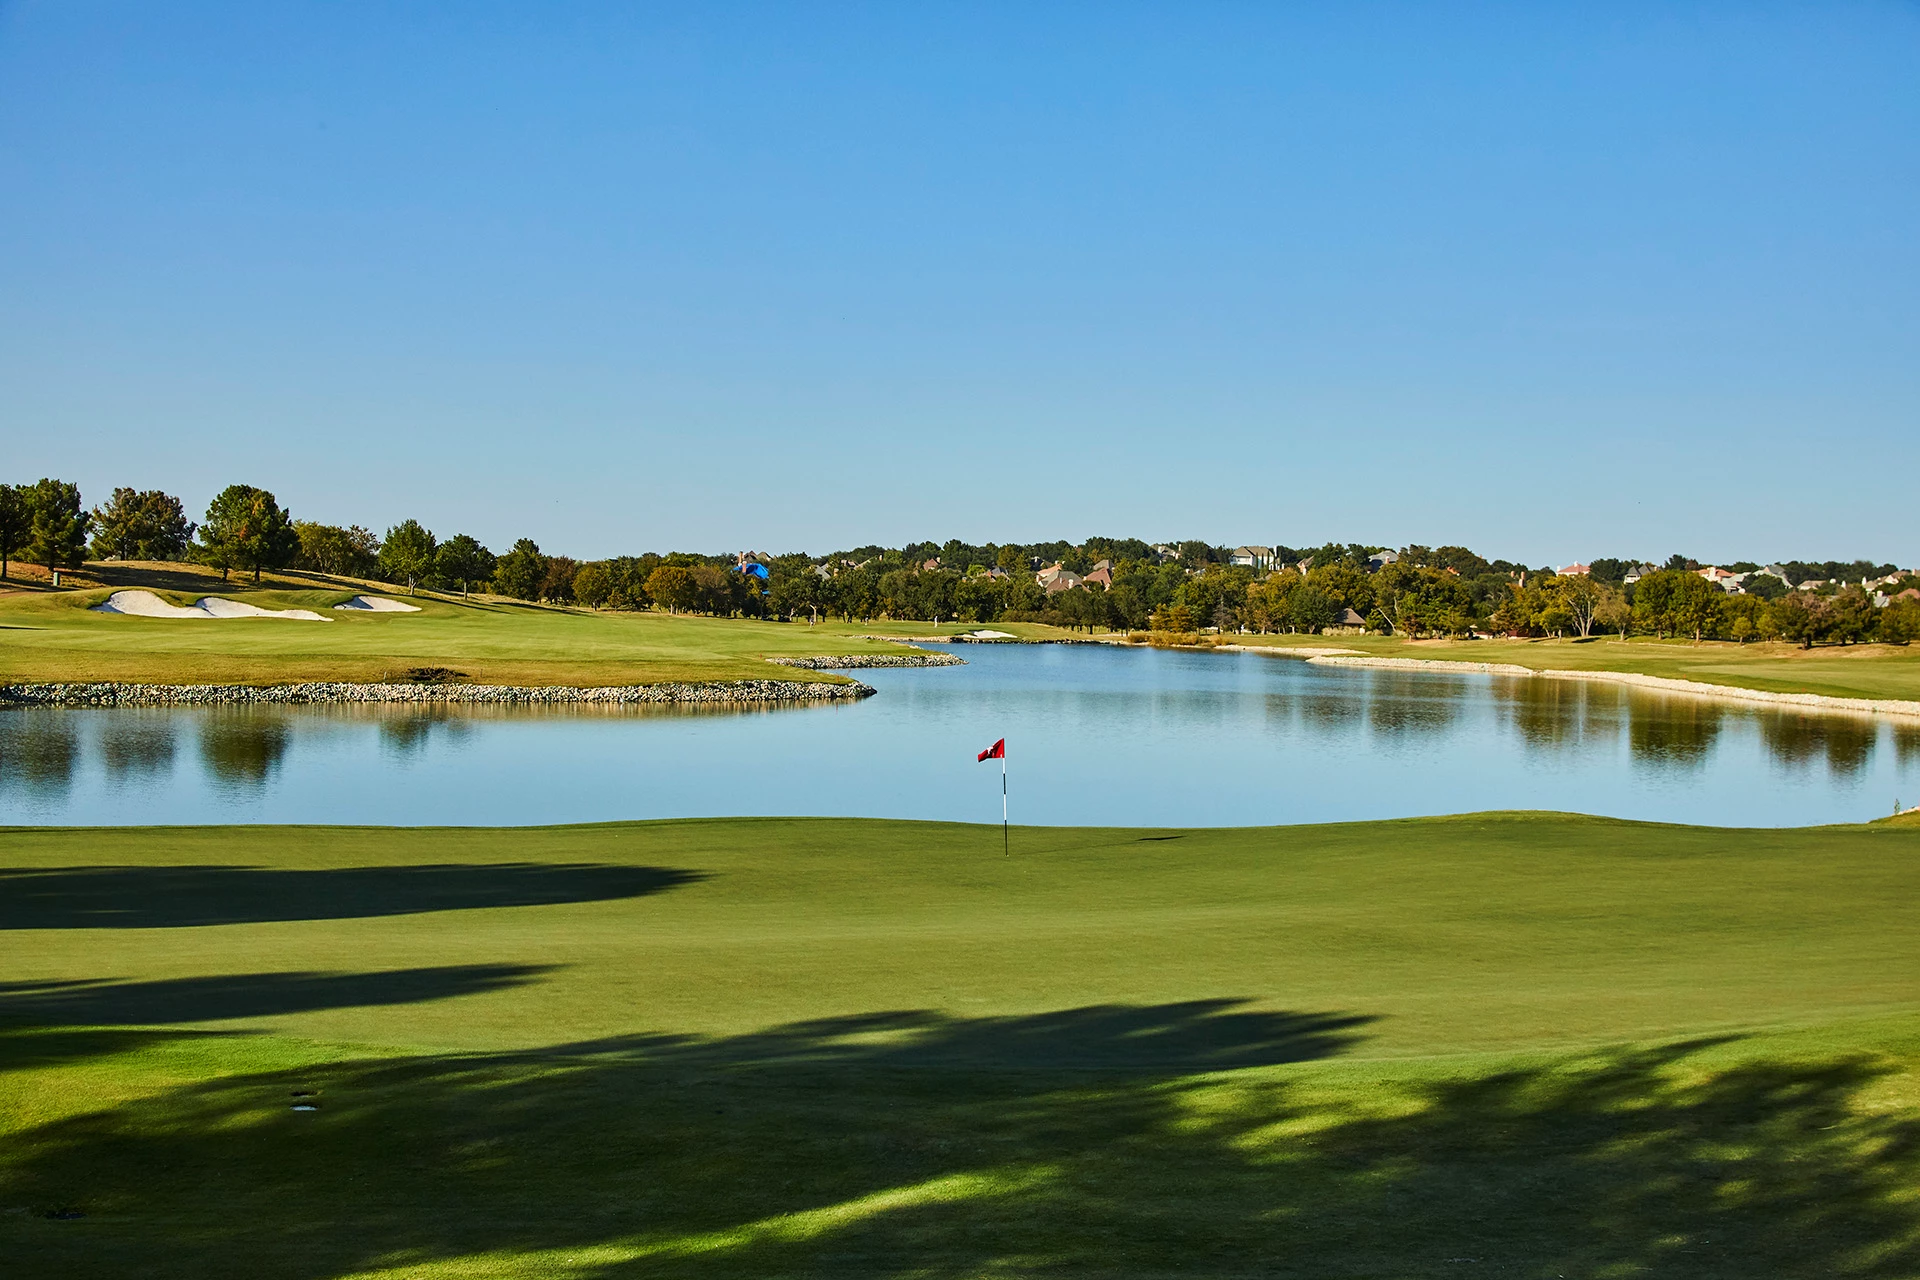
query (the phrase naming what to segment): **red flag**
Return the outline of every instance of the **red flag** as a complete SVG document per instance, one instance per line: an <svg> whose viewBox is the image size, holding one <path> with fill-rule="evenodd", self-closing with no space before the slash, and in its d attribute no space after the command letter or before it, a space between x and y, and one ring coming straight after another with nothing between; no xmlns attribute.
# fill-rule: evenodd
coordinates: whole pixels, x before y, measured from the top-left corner
<svg viewBox="0 0 1920 1280"><path fill-rule="evenodd" d="M1005 757L1005 741L1003 737L987 749L979 753L977 757L977 762L982 762L992 759L1000 759Z"/></svg>

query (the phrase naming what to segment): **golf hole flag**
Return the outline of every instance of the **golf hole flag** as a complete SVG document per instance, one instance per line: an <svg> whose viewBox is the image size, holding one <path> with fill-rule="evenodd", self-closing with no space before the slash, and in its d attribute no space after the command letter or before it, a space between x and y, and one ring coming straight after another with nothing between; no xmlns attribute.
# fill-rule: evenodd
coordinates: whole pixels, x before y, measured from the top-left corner
<svg viewBox="0 0 1920 1280"><path fill-rule="evenodd" d="M994 758L1002 761L1003 793L1003 855L1009 852L1007 818L1006 740L1002 738L978 754L976 762L984 762Z"/></svg>

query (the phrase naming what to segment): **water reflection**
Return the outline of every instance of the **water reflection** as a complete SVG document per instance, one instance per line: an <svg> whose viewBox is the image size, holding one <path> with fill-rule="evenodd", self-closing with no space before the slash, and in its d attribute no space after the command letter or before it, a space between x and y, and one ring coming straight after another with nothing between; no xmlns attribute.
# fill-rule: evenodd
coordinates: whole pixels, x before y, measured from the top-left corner
<svg viewBox="0 0 1920 1280"><path fill-rule="evenodd" d="M1301 822L1505 808L1556 808L1662 820L1782 824L1878 817L1895 797L1920 800L1920 726L1688 698L1594 682L1316 666L1264 657L1014 647L967 652L968 667L866 673L882 695L858 704L808 708L634 707L442 707L0 710L0 823L289 821L527 823L729 814L839 814L987 821L999 818L998 781L973 761L979 747L1005 735L1012 751L1014 822L1173 825Z"/></svg>
<svg viewBox="0 0 1920 1280"><path fill-rule="evenodd" d="M0 712L0 790L18 791L37 797L63 794L71 784L80 752L75 713L57 711L21 714Z"/></svg>
<svg viewBox="0 0 1920 1280"><path fill-rule="evenodd" d="M174 761L177 727L162 713L140 711L127 713L128 719L108 718L99 722L97 741L102 764L109 775L119 780L130 780L142 776L163 774L171 770Z"/></svg>
<svg viewBox="0 0 1920 1280"><path fill-rule="evenodd" d="M1729 714L1724 705L1706 700L1652 695L1635 698L1629 720L1629 745L1636 762L1644 766L1697 769L1706 764Z"/></svg>
<svg viewBox="0 0 1920 1280"><path fill-rule="evenodd" d="M464 737L471 732L473 723L470 717L443 705L404 709L383 717L377 722L382 745L391 753L403 756L417 754L425 750L436 735Z"/></svg>
<svg viewBox="0 0 1920 1280"><path fill-rule="evenodd" d="M1879 728L1877 723L1864 717L1814 716L1791 712L1769 710L1758 715L1759 729L1775 762L1803 767L1821 757L1831 771L1844 775L1856 774L1867 766L1877 743Z"/></svg>
<svg viewBox="0 0 1920 1280"><path fill-rule="evenodd" d="M201 758L211 774L226 785L261 786L279 769L290 745L291 735L283 713L251 710L214 712L200 727L199 741Z"/></svg>
<svg viewBox="0 0 1920 1280"><path fill-rule="evenodd" d="M1532 748L1566 750L1591 747L1615 741L1629 718L1628 703L1619 689L1561 680L1503 676L1494 678L1493 689L1497 709L1507 724Z"/></svg>
<svg viewBox="0 0 1920 1280"><path fill-rule="evenodd" d="M1376 737L1395 740L1442 734L1455 724L1466 708L1472 691L1467 682L1457 677L1432 675L1425 672L1385 671L1371 670L1366 706L1368 727Z"/></svg>

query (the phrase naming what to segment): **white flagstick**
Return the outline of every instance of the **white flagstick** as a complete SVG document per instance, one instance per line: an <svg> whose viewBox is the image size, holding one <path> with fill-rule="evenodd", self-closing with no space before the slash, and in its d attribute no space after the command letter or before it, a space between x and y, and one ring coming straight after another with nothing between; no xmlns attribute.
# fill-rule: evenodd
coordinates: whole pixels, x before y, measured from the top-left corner
<svg viewBox="0 0 1920 1280"><path fill-rule="evenodd" d="M1010 850L1007 821L1007 770L1005 749L1003 745L1001 756L1003 772L1003 856L1009 856Z"/></svg>

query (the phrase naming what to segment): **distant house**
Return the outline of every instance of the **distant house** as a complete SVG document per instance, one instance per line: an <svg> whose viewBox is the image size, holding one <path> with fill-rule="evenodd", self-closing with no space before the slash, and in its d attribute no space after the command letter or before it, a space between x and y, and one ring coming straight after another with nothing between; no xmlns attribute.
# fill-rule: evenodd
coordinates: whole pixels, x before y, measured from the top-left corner
<svg viewBox="0 0 1920 1280"><path fill-rule="evenodd" d="M1784 584L1791 586L1791 581L1784 567L1777 564L1770 564L1757 571L1758 574L1774 577Z"/></svg>
<svg viewBox="0 0 1920 1280"><path fill-rule="evenodd" d="M1059 562L1039 568L1035 576L1038 583L1043 586L1047 585L1054 577L1066 571L1063 564Z"/></svg>
<svg viewBox="0 0 1920 1280"><path fill-rule="evenodd" d="M1177 559L1179 555L1179 547L1169 544L1156 544L1152 548L1158 558L1163 562L1171 561Z"/></svg>
<svg viewBox="0 0 1920 1280"><path fill-rule="evenodd" d="M941 567L941 561L939 557L934 557L924 561L921 567L923 571L930 571L935 570Z"/></svg>
<svg viewBox="0 0 1920 1280"><path fill-rule="evenodd" d="M1909 587L1896 594L1892 599L1899 600L1908 600L1920 602L1920 588L1915 588Z"/></svg>
<svg viewBox="0 0 1920 1280"><path fill-rule="evenodd" d="M1368 562L1370 571L1377 571L1391 564L1397 563L1400 557L1398 553L1390 550L1383 550L1370 555Z"/></svg>
<svg viewBox="0 0 1920 1280"><path fill-rule="evenodd" d="M1112 589L1112 567L1110 561L1103 560L1098 563L1085 576L1083 580L1088 586L1097 585L1104 589Z"/></svg>
<svg viewBox="0 0 1920 1280"><path fill-rule="evenodd" d="M1338 617L1323 630L1330 634L1356 634L1364 631L1366 627L1365 618L1350 607L1342 609Z"/></svg>
<svg viewBox="0 0 1920 1280"><path fill-rule="evenodd" d="M1646 563L1642 563L1629 570L1623 577L1623 582L1628 585L1634 584L1643 578L1659 571L1656 566Z"/></svg>
<svg viewBox="0 0 1920 1280"><path fill-rule="evenodd" d="M1048 596L1081 586L1087 579L1071 571L1062 569L1042 583Z"/></svg>
<svg viewBox="0 0 1920 1280"><path fill-rule="evenodd" d="M1275 557L1275 548L1262 546L1243 546L1233 549L1229 556L1229 565L1254 568L1263 572L1271 565Z"/></svg>
<svg viewBox="0 0 1920 1280"><path fill-rule="evenodd" d="M1591 575L1591 564L1575 563L1564 567L1558 571L1560 576L1575 576L1586 577Z"/></svg>
<svg viewBox="0 0 1920 1280"><path fill-rule="evenodd" d="M1728 592L1736 594L1745 594L1740 582L1743 575L1736 574L1731 571L1715 566L1711 566L1697 570L1698 576Z"/></svg>

